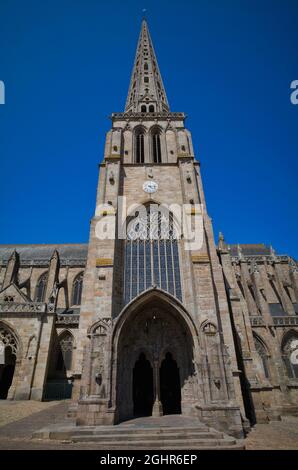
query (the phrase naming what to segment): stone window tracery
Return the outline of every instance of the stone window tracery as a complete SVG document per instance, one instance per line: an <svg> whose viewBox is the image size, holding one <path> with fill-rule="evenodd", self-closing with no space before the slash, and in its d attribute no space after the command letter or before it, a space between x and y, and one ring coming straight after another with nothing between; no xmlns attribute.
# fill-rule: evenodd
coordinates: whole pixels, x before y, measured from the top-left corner
<svg viewBox="0 0 298 470"><path fill-rule="evenodd" d="M298 379L298 335L292 334L287 340L284 345L282 349L282 356L286 369L288 377L294 379Z"/></svg>
<svg viewBox="0 0 298 470"><path fill-rule="evenodd" d="M265 347L261 341L255 335L254 337L254 341L256 350L261 361L262 366L265 378L269 378L270 375L269 372L268 356L267 351Z"/></svg>
<svg viewBox="0 0 298 470"><path fill-rule="evenodd" d="M10 347L12 354L17 355L18 345L16 338L13 333L9 329L2 325L0 325L0 343L4 345L4 348L9 347Z"/></svg>
<svg viewBox="0 0 298 470"><path fill-rule="evenodd" d="M73 346L74 340L72 334L68 332L67 332L60 334L59 341L60 349L58 354L57 361L56 369L59 371L63 370L65 367L65 370L71 370L72 366Z"/></svg>
<svg viewBox="0 0 298 470"><path fill-rule="evenodd" d="M44 302L46 293L47 281L48 274L49 273L45 272L40 277L37 284L36 288L35 301L38 302Z"/></svg>
<svg viewBox="0 0 298 470"><path fill-rule="evenodd" d="M83 283L83 272L80 272L75 278L73 283L72 298L72 305L79 305L81 304L81 300Z"/></svg>
<svg viewBox="0 0 298 470"><path fill-rule="evenodd" d="M172 215L169 211L154 207L148 206L145 213L142 211L133 219L128 222L127 227L127 237L125 247L124 300L125 304L145 290L155 285L177 297L180 300L182 300L178 243Z"/></svg>
<svg viewBox="0 0 298 470"><path fill-rule="evenodd" d="M141 128L137 128L135 132L135 162L138 163L144 163L145 159L144 146L144 130Z"/></svg>
<svg viewBox="0 0 298 470"><path fill-rule="evenodd" d="M152 159L154 163L161 163L162 159L161 158L161 147L160 136L160 132L158 128L155 128L152 132Z"/></svg>

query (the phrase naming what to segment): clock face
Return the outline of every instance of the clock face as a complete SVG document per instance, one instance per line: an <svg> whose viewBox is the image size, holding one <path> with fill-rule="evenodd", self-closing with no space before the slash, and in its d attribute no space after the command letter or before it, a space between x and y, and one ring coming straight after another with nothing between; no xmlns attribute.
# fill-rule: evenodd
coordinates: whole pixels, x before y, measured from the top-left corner
<svg viewBox="0 0 298 470"><path fill-rule="evenodd" d="M148 193L152 193L156 192L158 188L158 184L154 181L145 181L143 185L143 190Z"/></svg>

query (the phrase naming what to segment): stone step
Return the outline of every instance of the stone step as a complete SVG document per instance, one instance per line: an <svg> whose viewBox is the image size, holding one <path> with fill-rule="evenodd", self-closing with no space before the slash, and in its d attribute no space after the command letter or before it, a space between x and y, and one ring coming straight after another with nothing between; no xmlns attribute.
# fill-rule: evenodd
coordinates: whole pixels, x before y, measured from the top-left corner
<svg viewBox="0 0 298 470"><path fill-rule="evenodd" d="M98 448L104 450L132 450L136 449L145 450L162 450L221 449L245 449L243 441L238 441L234 438L207 426L203 425L196 427L144 427L106 426L86 426L77 428L73 426L39 430L32 437L36 439L49 439L58 440L66 442L98 443Z"/></svg>
<svg viewBox="0 0 298 470"><path fill-rule="evenodd" d="M237 441L234 439L184 439L174 439L146 440L136 440L132 442L131 439L125 441L117 442L114 440L109 440L102 442L97 436L91 435L87 435L85 436L78 436L71 439L72 442L82 442L86 443L91 442L98 442L99 448L104 450L105 449L111 450L137 449L172 449L198 449L202 448L207 449L213 448L216 449L237 447Z"/></svg>
<svg viewBox="0 0 298 470"><path fill-rule="evenodd" d="M114 436L115 435L134 436L138 434L155 435L160 436L164 434L180 434L182 433L187 436L191 434L206 433L211 433L216 434L216 436L222 437L223 433L218 432L215 430L207 427L193 428L188 429L184 428L149 428L125 429L120 429L119 427L115 427L107 429L103 429L100 427L96 427L92 429L88 429L80 428L73 431L73 435L79 435L90 434L106 436L110 435Z"/></svg>
<svg viewBox="0 0 298 470"><path fill-rule="evenodd" d="M185 434L182 430L181 432L176 434L171 433L153 434L155 433L147 434L138 432L134 435L126 436L128 435L120 434L107 435L94 433L90 434L74 434L71 436L71 440L77 440L83 439L87 436L88 440L92 438L92 441L105 442L113 440L115 442L128 442L126 441L135 442L148 440L151 441L180 440L188 441L194 439L213 439L218 440L223 439L223 435L218 435L215 433L202 432L189 434Z"/></svg>

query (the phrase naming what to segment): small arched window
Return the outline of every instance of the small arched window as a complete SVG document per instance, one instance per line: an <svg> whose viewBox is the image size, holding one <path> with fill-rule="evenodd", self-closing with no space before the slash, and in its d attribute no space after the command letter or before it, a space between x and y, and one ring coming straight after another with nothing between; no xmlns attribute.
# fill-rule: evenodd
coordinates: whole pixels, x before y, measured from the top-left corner
<svg viewBox="0 0 298 470"><path fill-rule="evenodd" d="M282 348L282 355L283 359L287 372L288 377L294 379L298 379L298 334L294 333L289 335Z"/></svg>
<svg viewBox="0 0 298 470"><path fill-rule="evenodd" d="M135 134L135 162L138 163L144 163L145 159L144 148L144 132L143 128L139 127L141 128L137 128Z"/></svg>
<svg viewBox="0 0 298 470"><path fill-rule="evenodd" d="M148 69L148 64L146 61L144 64L144 70L147 71Z"/></svg>
<svg viewBox="0 0 298 470"><path fill-rule="evenodd" d="M269 373L268 356L267 351L261 340L255 336L254 335L254 339L255 347L261 362L265 378L269 378Z"/></svg>
<svg viewBox="0 0 298 470"><path fill-rule="evenodd" d="M83 283L83 272L80 272L75 278L73 282L72 299L72 305L79 305L81 304L81 300Z"/></svg>
<svg viewBox="0 0 298 470"><path fill-rule="evenodd" d="M46 272L42 274L39 279L36 287L35 300L37 302L43 302L45 301L45 297L47 284L48 273Z"/></svg>
<svg viewBox="0 0 298 470"><path fill-rule="evenodd" d="M149 108L149 112L154 112L155 110L154 105L150 105Z"/></svg>
<svg viewBox="0 0 298 470"><path fill-rule="evenodd" d="M160 132L158 128L155 128L152 132L152 159L154 163L161 163L161 147L160 136Z"/></svg>
<svg viewBox="0 0 298 470"><path fill-rule="evenodd" d="M141 112L146 112L147 110L146 105L142 105L141 108Z"/></svg>

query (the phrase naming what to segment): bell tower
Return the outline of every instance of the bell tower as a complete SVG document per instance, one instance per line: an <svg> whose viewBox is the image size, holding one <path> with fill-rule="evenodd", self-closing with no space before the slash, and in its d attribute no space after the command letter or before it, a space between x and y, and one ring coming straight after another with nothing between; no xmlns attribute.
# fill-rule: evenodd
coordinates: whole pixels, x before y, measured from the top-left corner
<svg viewBox="0 0 298 470"><path fill-rule="evenodd" d="M82 297L75 378L75 397L78 401L77 423L81 425L115 424L124 419L133 417L136 409L134 383L148 383L146 410L156 416L164 414L171 408L166 398L168 367L176 371L175 394L177 402L174 408L183 414L198 417L208 424L240 437L245 419L239 376L223 276L215 245L211 221L207 212L200 170L200 163L195 159L191 134L185 126L186 115L182 112L171 112L146 21L143 19L124 113L116 112L111 115L112 127L107 134L103 161L100 166L95 215L91 220L89 245ZM172 208L168 212L169 229L164 237L164 214L158 210L153 214L148 210L152 206ZM141 368L143 363L150 376L143 380L142 371L135 377L136 367ZM179 227L177 213L187 216L187 224ZM137 410L142 409L142 403L137 402Z"/></svg>

